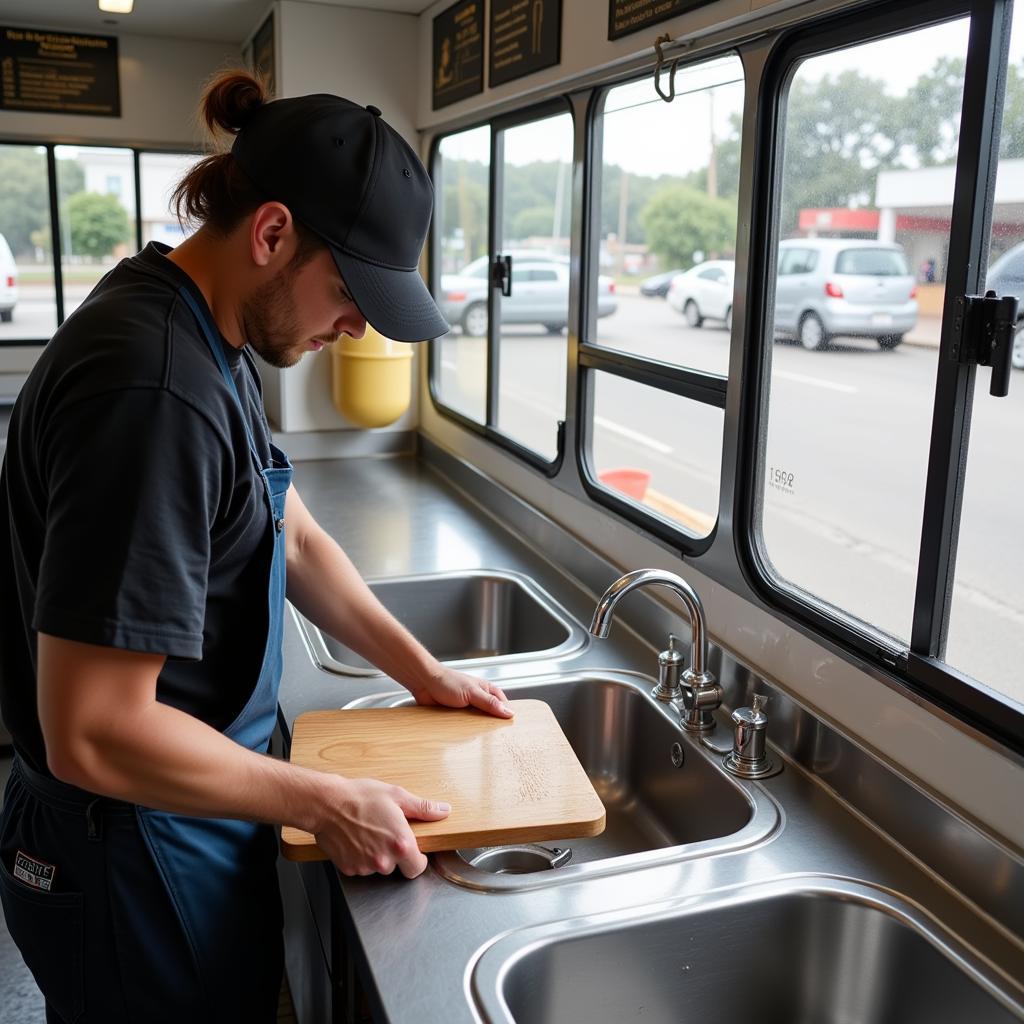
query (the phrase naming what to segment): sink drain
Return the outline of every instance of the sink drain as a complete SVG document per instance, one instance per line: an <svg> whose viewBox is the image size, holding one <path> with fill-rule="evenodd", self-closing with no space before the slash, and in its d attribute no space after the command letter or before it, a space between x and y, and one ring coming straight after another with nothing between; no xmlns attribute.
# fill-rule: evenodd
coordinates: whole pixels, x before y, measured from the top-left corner
<svg viewBox="0 0 1024 1024"><path fill-rule="evenodd" d="M557 868L567 863L572 858L572 850L568 848L549 848L535 844L523 844L519 845L487 848L476 850L459 850L459 855L471 866L495 874L525 874Z"/></svg>
<svg viewBox="0 0 1024 1024"><path fill-rule="evenodd" d="M677 742L671 746L671 760L674 767L679 768L683 766L685 759L684 751L681 745Z"/></svg>

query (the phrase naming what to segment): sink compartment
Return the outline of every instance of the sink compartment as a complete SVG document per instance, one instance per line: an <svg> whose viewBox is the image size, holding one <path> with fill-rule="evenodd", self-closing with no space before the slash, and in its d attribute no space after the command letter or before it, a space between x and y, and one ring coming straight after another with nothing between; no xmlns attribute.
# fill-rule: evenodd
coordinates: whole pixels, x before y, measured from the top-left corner
<svg viewBox="0 0 1024 1024"><path fill-rule="evenodd" d="M367 581L380 602L441 662L464 667L485 665L490 662L555 657L577 650L588 641L584 629L529 578L509 571L471 571L390 578ZM372 676L381 674L376 667L296 613L297 620L315 661L323 669L347 676Z"/></svg>
<svg viewBox="0 0 1024 1024"><path fill-rule="evenodd" d="M501 940L485 952L474 970L473 989L489 1024L559 1024L566 1021L613 1024L636 1019L651 1024L731 1024L756 1020L760 1024L934 1024L938 1021L1003 1024L1024 1020L1024 1010L958 942L897 898L865 885L805 879L798 889L792 881L761 886L759 891L686 905L678 910L609 915L526 929Z"/></svg>
<svg viewBox="0 0 1024 1024"><path fill-rule="evenodd" d="M572 848L572 862L556 869L502 875L471 864L481 850L452 851L434 855L434 866L445 878L468 887L487 891L541 887L575 880L583 874L606 873L746 847L770 835L779 821L777 807L757 788L737 783L722 770L718 758L697 746L678 726L677 713L649 697L652 680L632 673L566 673L523 681L501 680L509 698L543 700L548 704L607 810L606 829L597 837L560 838L554 845ZM376 696L355 701L349 707L410 703L409 698Z"/></svg>

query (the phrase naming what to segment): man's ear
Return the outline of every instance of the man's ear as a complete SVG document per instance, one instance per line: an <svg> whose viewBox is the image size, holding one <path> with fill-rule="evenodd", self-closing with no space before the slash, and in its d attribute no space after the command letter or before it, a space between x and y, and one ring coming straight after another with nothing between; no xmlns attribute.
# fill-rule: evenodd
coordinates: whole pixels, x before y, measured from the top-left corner
<svg viewBox="0 0 1024 1024"><path fill-rule="evenodd" d="M266 267L287 262L290 258L288 243L294 236L294 223L290 212L287 207L278 202L268 202L263 204L253 213L250 223L250 247L253 260L257 266Z"/></svg>

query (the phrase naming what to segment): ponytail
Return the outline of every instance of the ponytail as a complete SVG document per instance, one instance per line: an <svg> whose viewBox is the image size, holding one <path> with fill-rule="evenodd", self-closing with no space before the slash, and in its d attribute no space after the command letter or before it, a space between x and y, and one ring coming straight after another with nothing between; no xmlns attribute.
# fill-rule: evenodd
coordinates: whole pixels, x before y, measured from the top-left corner
<svg viewBox="0 0 1024 1024"><path fill-rule="evenodd" d="M207 228L222 236L229 234L244 218L269 199L259 191L239 168L230 151L216 153L202 159L189 170L172 192L170 202L182 227L189 225ZM220 72L207 84L200 106L200 117L216 142L226 135L232 138L243 129L255 111L270 100L264 82L244 70L231 69ZM298 261L305 262L322 244L314 234L296 221L295 225L299 238Z"/></svg>

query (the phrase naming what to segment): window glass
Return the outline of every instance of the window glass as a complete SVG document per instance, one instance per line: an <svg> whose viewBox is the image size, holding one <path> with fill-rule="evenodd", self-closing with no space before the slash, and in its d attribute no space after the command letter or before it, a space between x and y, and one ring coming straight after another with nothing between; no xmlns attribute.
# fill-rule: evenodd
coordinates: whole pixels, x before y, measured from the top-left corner
<svg viewBox="0 0 1024 1024"><path fill-rule="evenodd" d="M597 481L615 495L696 536L708 536L714 525L718 510L724 412L720 409L596 370L594 377L593 420L589 451L590 464Z"/></svg>
<svg viewBox="0 0 1024 1024"><path fill-rule="evenodd" d="M159 153L140 153L139 164L140 172L141 212L142 242L144 246L153 241L164 243L173 248L193 232L191 227L182 227L170 205L171 193L188 171L201 157L195 154Z"/></svg>
<svg viewBox="0 0 1024 1024"><path fill-rule="evenodd" d="M797 64L788 92L779 191L780 273L771 285L774 304L766 438L762 458L760 526L762 553L780 581L809 599L905 642L910 640L939 343L942 296L950 222L969 22L963 19L812 57ZM802 260L788 252L815 253L818 262L797 273Z"/></svg>
<svg viewBox="0 0 1024 1024"><path fill-rule="evenodd" d="M1024 507L1024 332L1020 330L1015 338L1009 397L997 399L989 395L991 370L980 366L977 371L965 482L945 661L1024 705L1024 541L1019 523ZM999 154L986 289L1017 297L1024 311L1024 212L1017 191L1024 162L1024 18L1018 10L1014 13Z"/></svg>
<svg viewBox="0 0 1024 1024"><path fill-rule="evenodd" d="M43 147L0 145L0 339L36 340L49 338L57 327L57 309L52 257L49 186L46 153Z"/></svg>
<svg viewBox="0 0 1024 1024"><path fill-rule="evenodd" d="M733 55L676 70L674 102L667 104L656 95L650 78L616 87L606 94L600 119L601 139L599 251L593 292L598 301L595 343L671 363L722 374L727 373L733 273L728 271L729 288L704 289L700 271L705 260L734 260L737 219L740 135L744 91L742 63Z"/></svg>
<svg viewBox="0 0 1024 1024"><path fill-rule="evenodd" d="M120 259L136 252L136 232L135 187L133 158L130 150L99 147L57 146L56 150L61 249L61 261L65 316L70 315L107 271Z"/></svg>
<svg viewBox="0 0 1024 1024"><path fill-rule="evenodd" d="M440 226L439 254L440 264L439 289L436 299L443 314L453 330L436 342L435 386L440 400L449 407L481 423L486 421L488 294L488 224L490 185L490 128L485 126L446 137L440 142L435 168L435 215Z"/></svg>
<svg viewBox="0 0 1024 1024"><path fill-rule="evenodd" d="M894 277L907 276L909 272L905 255L902 250L893 250L863 248L840 251L836 256L835 271L839 274L861 275L885 277Z"/></svg>
<svg viewBox="0 0 1024 1024"><path fill-rule="evenodd" d="M496 252L513 257L512 294L499 297L500 319L497 426L502 432L551 461L557 454L558 421L564 420L569 306L568 248L571 211L573 132L572 117L566 113L503 130L503 193L501 197L501 236L497 241Z"/></svg>

